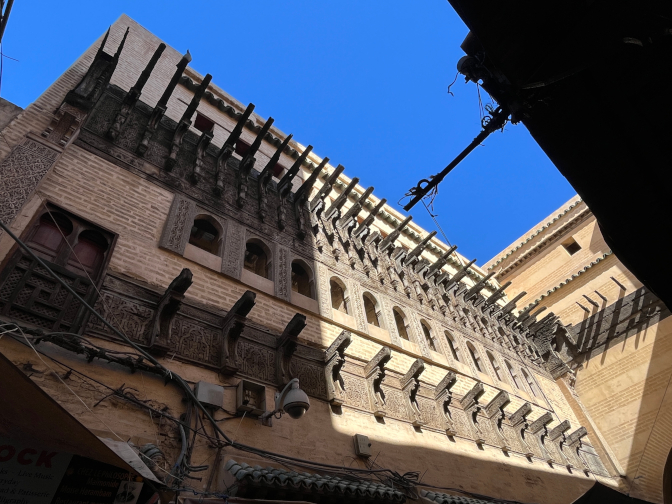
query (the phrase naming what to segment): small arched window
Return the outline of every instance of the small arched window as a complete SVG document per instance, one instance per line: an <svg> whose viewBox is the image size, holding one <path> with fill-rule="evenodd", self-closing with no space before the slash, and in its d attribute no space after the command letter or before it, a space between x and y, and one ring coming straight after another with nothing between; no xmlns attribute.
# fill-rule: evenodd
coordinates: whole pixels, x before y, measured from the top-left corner
<svg viewBox="0 0 672 504"><path fill-rule="evenodd" d="M301 295L312 298L314 299L313 278L311 269L301 260L296 260L292 262L291 269L291 285L292 291L296 292Z"/></svg>
<svg viewBox="0 0 672 504"><path fill-rule="evenodd" d="M219 255L221 233L219 225L214 219L208 216L201 215L196 217L193 223L189 239L190 244L215 255Z"/></svg>
<svg viewBox="0 0 672 504"><path fill-rule="evenodd" d="M378 327L380 327L380 322L379 315L378 304L376 300L372 295L368 293L363 293L363 299L366 316L368 324Z"/></svg>
<svg viewBox="0 0 672 504"><path fill-rule="evenodd" d="M37 254L50 261L54 262L62 247L65 243L64 236L67 238L73 232L73 225L70 219L64 215L58 212L51 211L42 215L29 240L28 243Z"/></svg>
<svg viewBox="0 0 672 504"><path fill-rule="evenodd" d="M402 339L409 340L409 339L405 314L399 308L395 307L393 311L396 327L399 335Z"/></svg>
<svg viewBox="0 0 672 504"><path fill-rule="evenodd" d="M452 335L447 331L444 332L450 350L453 358L455 361L459 362L461 361L460 356L460 350L455 341Z"/></svg>
<svg viewBox="0 0 672 504"><path fill-rule="evenodd" d="M107 239L100 233L94 230L83 230L77 238L77 242L73 248L73 254L69 259L67 265L67 269L82 276L87 274L93 278L96 278L105 258L105 253L109 247Z"/></svg>
<svg viewBox="0 0 672 504"><path fill-rule="evenodd" d="M537 386L537 385L531 376L527 373L525 369L521 369L523 375L532 393L535 397L540 397L541 395L540 391Z"/></svg>
<svg viewBox="0 0 672 504"><path fill-rule="evenodd" d="M486 351L486 354L494 371L497 380L502 381L501 372L499 365L493 354L490 351Z"/></svg>
<svg viewBox="0 0 672 504"><path fill-rule="evenodd" d="M349 313L348 304L348 299L346 295L346 288L342 281L336 277L332 277L330 281L332 308L347 314Z"/></svg>
<svg viewBox="0 0 672 504"><path fill-rule="evenodd" d="M511 366L510 362L505 360L505 364L507 368L512 379L513 383L517 389L521 389L521 386L516 372L512 365Z"/></svg>
<svg viewBox="0 0 672 504"><path fill-rule="evenodd" d="M246 243L246 247L244 261L244 269L264 278L271 278L271 253L269 248L260 239L252 238Z"/></svg>
<svg viewBox="0 0 672 504"><path fill-rule="evenodd" d="M482 373L483 369L480 355L476 349L471 342L467 342L467 346L472 359L478 371Z"/></svg>
<svg viewBox="0 0 672 504"><path fill-rule="evenodd" d="M425 321L421 321L421 325L423 333L424 336L428 346L431 350L436 352L437 351L433 338L431 334L431 331L428 325Z"/></svg>

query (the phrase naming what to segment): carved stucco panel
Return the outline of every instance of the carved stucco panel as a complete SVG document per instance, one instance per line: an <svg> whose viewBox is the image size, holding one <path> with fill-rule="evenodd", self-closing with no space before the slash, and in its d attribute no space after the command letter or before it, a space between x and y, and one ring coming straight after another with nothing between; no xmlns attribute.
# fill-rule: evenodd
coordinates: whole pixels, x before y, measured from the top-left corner
<svg viewBox="0 0 672 504"><path fill-rule="evenodd" d="M354 280L348 279L348 288L350 292L350 305L352 308L352 315L354 316L358 329L363 332L368 332L368 325L364 311L364 306L361 288L359 284Z"/></svg>
<svg viewBox="0 0 672 504"><path fill-rule="evenodd" d="M277 258L275 270L275 295L280 298L290 302L291 294L291 261L289 249L279 244L276 249L276 256Z"/></svg>
<svg viewBox="0 0 672 504"><path fill-rule="evenodd" d="M444 423L442 416L437 409L436 401L422 397L417 397L418 404L423 420L428 426L439 429L443 429Z"/></svg>
<svg viewBox="0 0 672 504"><path fill-rule="evenodd" d="M358 408L368 410L370 409L368 392L367 389L367 384L365 380L347 373L342 373L345 386L346 402L347 405Z"/></svg>
<svg viewBox="0 0 672 504"><path fill-rule="evenodd" d="M158 246L182 255L188 242L190 233L197 210L196 205L193 201L180 194L175 194L170 210L165 223L162 235Z"/></svg>
<svg viewBox="0 0 672 504"><path fill-rule="evenodd" d="M241 340L237 345L236 352L237 363L239 367L240 373L267 382L275 382L276 376L275 351L255 344L245 340Z"/></svg>
<svg viewBox="0 0 672 504"><path fill-rule="evenodd" d="M44 176L54 164L59 154L58 151L27 137L20 145L15 146L8 156L0 164L0 221L9 225L14 219L25 203L35 190Z"/></svg>
<svg viewBox="0 0 672 504"><path fill-rule="evenodd" d="M471 428L465 412L457 407L449 406L450 413L458 434L463 437L472 439L472 430Z"/></svg>
<svg viewBox="0 0 672 504"><path fill-rule="evenodd" d="M219 332L204 326L178 314L173 324L170 346L181 356L201 363L205 363L216 366L219 362L219 345L217 344L219 337Z"/></svg>
<svg viewBox="0 0 672 504"><path fill-rule="evenodd" d="M321 315L330 319L332 318L332 308L330 296L330 288L329 284L330 272L326 265L316 261L316 283L317 297L320 313Z"/></svg>
<svg viewBox="0 0 672 504"><path fill-rule="evenodd" d="M107 320L108 320L124 334L134 341L141 344L149 344L150 338L150 324L154 311L133 301L118 296L108 292L103 292L101 297L96 301L95 308ZM112 335L113 334L106 325L103 324L99 318L94 316L89 319L89 323L87 330L96 331Z"/></svg>
<svg viewBox="0 0 672 504"><path fill-rule="evenodd" d="M398 346L401 346L401 339L398 333L394 319L393 312L393 307L392 303L387 296L379 295L379 302L381 303L384 320L384 323L388 332L389 332L392 343Z"/></svg>
<svg viewBox="0 0 672 504"><path fill-rule="evenodd" d="M411 332L413 334L409 334L409 338L416 343L420 347L422 355L430 359L431 359L430 351L421 326L421 323L415 312L407 308L405 311L410 322Z"/></svg>
<svg viewBox="0 0 672 504"><path fill-rule="evenodd" d="M292 359L290 366L290 373L293 378L298 378L302 389L303 389L309 394L317 397L326 398L327 394L324 372L324 367L320 367L298 359Z"/></svg>
<svg viewBox="0 0 672 504"><path fill-rule="evenodd" d="M245 229L238 223L232 221L228 223L226 234L226 240L223 248L221 272L234 278L239 279L241 274L244 259L245 241Z"/></svg>
<svg viewBox="0 0 672 504"><path fill-rule="evenodd" d="M383 384L381 387L385 394L385 405L388 416L403 420L408 420L408 414L404 395L400 390L391 388Z"/></svg>

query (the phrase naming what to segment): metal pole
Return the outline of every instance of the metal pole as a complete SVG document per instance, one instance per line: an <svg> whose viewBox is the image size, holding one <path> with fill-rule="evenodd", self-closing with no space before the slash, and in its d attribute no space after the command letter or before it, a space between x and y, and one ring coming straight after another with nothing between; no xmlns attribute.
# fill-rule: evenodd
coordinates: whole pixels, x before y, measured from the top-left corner
<svg viewBox="0 0 672 504"><path fill-rule="evenodd" d="M6 26L12 7L14 0L8 0L8 2L3 14L2 13L2 18L0 22L0 41L1 43L3 37Z"/></svg>

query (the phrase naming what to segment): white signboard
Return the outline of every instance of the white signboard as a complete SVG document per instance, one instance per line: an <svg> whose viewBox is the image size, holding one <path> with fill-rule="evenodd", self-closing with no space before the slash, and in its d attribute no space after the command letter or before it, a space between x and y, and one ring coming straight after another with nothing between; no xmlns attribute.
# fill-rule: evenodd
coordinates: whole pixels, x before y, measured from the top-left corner
<svg viewBox="0 0 672 504"><path fill-rule="evenodd" d="M72 457L72 454L51 450L46 450L29 442L13 440L0 437L0 504L50 504Z"/></svg>

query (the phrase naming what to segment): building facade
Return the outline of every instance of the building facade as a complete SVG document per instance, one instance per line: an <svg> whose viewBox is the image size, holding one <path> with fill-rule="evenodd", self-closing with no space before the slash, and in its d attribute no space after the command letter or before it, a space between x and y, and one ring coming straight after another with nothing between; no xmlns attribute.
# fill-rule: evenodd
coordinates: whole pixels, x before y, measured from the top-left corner
<svg viewBox="0 0 672 504"><path fill-rule="evenodd" d="M612 252L606 244L594 215L583 201L576 196L483 266L500 282L510 283L507 292L511 297L523 294L520 304L522 311L538 318L535 344L568 399L573 405L584 425L590 425L598 450L622 478L621 489L635 497L653 502L668 502L672 497L669 457L672 450L672 431L668 422L671 414L668 387L672 374L670 351L672 327L667 307L640 283Z"/></svg>
<svg viewBox="0 0 672 504"><path fill-rule="evenodd" d="M192 58L173 49L124 15L34 103L10 117L0 147L0 217L36 257L4 232L0 235L0 317L8 333L0 341L0 350L96 435L131 442L171 488L208 494L308 500L451 502L448 494L492 497L523 502L569 503L597 481L616 487L620 484L617 469L548 358L539 349L547 327L515 309L521 297L507 295L503 283L421 229L342 171L254 113L187 65ZM296 378L310 398L310 408L302 418L259 419L274 408L275 396Z"/></svg>

